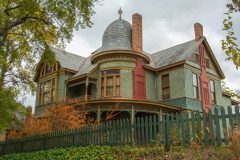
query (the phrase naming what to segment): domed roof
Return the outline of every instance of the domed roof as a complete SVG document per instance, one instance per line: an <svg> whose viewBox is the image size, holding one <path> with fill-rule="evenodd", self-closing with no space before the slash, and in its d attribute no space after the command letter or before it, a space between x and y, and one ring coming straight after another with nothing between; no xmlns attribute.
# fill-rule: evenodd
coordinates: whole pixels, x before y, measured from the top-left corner
<svg viewBox="0 0 240 160"><path fill-rule="evenodd" d="M102 42L102 46L101 51L114 50L131 50L132 48L132 27L130 23L125 20L119 19L110 24L106 29L103 35Z"/></svg>

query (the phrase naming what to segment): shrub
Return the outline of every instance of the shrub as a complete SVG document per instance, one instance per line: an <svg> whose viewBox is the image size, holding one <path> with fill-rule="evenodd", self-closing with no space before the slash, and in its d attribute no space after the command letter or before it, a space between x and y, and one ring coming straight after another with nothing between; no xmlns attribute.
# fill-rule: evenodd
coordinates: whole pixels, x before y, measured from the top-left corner
<svg viewBox="0 0 240 160"><path fill-rule="evenodd" d="M240 129L239 127L235 129L234 129L230 135L230 145L229 147L235 157L236 160L239 160L240 158Z"/></svg>

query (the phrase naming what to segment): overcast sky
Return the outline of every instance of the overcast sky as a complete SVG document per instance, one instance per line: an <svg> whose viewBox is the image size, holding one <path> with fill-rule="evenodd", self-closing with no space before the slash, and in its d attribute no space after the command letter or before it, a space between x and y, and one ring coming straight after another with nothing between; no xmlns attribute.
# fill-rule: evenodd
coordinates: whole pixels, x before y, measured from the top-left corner
<svg viewBox="0 0 240 160"><path fill-rule="evenodd" d="M220 65L226 76L225 81L231 89L240 89L240 70L236 70L232 62L225 61L226 57L221 48L221 40L224 39L225 33L222 29L223 27L222 22L224 18L225 4L227 0L184 0L128 0L104 0L95 7L96 14L92 18L93 26L90 28L84 29L74 33L74 37L70 44L67 45L66 50L73 53L86 57L90 55L96 49L101 46L102 38L104 31L108 25L119 17L117 12L121 6L123 13L122 18L132 23L132 15L137 12L143 16L143 48L146 52L153 53L166 48L194 39L194 31L193 27L194 23L198 22L202 24L204 28L204 35L207 39ZM26 105L34 106L35 102L35 97L31 96L27 96ZM238 14L235 19L234 27L240 29L240 21L235 20L240 17ZM240 31L236 30L237 35L240 35Z"/></svg>

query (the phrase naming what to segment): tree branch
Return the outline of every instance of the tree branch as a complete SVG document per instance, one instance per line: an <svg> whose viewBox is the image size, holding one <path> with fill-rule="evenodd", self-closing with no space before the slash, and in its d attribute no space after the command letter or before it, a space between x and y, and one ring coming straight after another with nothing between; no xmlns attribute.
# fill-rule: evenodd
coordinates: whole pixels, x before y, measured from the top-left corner
<svg viewBox="0 0 240 160"><path fill-rule="evenodd" d="M7 16L11 16L10 15L9 11L20 8L21 6L22 5L17 5L17 6L9 8L6 8L4 11Z"/></svg>

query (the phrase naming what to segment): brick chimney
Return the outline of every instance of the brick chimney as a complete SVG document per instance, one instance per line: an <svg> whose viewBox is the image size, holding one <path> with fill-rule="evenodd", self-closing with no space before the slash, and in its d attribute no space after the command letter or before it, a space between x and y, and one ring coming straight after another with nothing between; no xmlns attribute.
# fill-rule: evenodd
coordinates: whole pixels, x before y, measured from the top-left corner
<svg viewBox="0 0 240 160"><path fill-rule="evenodd" d="M196 40L203 37L203 26L199 23L195 23L194 26L195 38Z"/></svg>
<svg viewBox="0 0 240 160"><path fill-rule="evenodd" d="M134 15L133 13L132 20L132 46L133 50L138 52L142 52L142 16L137 13L135 13Z"/></svg>

